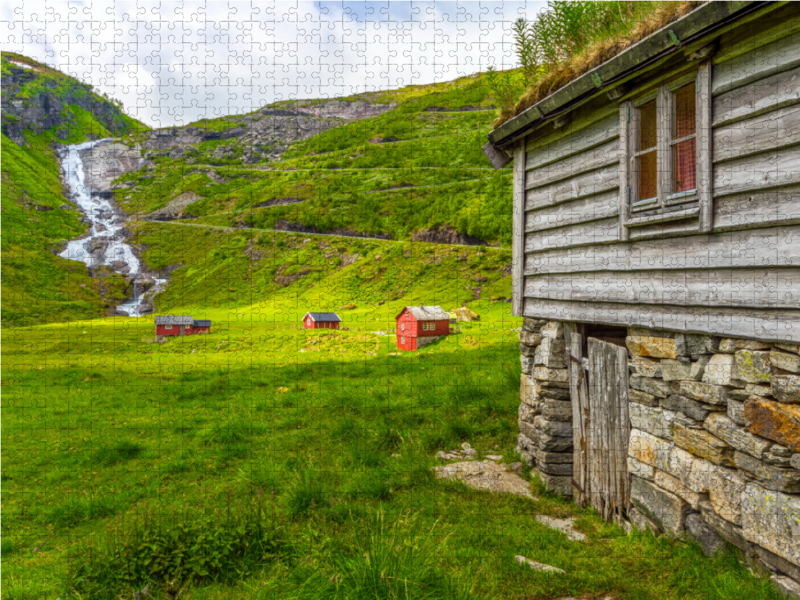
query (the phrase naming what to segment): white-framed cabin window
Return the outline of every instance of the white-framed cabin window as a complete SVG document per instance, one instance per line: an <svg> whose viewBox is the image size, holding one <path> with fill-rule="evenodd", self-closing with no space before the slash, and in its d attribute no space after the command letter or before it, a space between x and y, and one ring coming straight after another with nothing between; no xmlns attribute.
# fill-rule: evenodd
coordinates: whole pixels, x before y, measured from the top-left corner
<svg viewBox="0 0 800 600"><path fill-rule="evenodd" d="M688 230L695 228L702 231L710 229L711 180L710 127L711 110L710 85L710 64L706 64L697 71L683 75L621 105L620 121L623 125L623 156L620 186L624 199L622 210L622 236L627 240L631 229L673 221L685 221Z"/></svg>

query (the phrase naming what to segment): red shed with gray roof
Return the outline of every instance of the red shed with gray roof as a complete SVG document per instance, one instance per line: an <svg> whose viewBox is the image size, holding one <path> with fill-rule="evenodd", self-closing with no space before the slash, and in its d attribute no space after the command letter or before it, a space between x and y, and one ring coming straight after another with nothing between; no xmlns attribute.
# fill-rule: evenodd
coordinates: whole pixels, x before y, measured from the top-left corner
<svg viewBox="0 0 800 600"><path fill-rule="evenodd" d="M396 320L397 348L404 350L415 350L434 340L426 338L435 338L449 334L450 315L440 306L426 306L422 304L418 306L407 306L397 315Z"/></svg>
<svg viewBox="0 0 800 600"><path fill-rule="evenodd" d="M336 313L324 312L309 312L303 317L304 329L319 329L323 328L328 329L339 329L339 324L342 320Z"/></svg>

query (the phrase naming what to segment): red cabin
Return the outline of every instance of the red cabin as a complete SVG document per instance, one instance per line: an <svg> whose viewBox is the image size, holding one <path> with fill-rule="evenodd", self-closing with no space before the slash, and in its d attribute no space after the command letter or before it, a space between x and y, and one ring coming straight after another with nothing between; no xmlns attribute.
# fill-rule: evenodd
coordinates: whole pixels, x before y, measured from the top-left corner
<svg viewBox="0 0 800 600"><path fill-rule="evenodd" d="M179 336L210 333L211 320L195 320L190 316L155 316L155 332L157 336Z"/></svg>
<svg viewBox="0 0 800 600"><path fill-rule="evenodd" d="M303 318L304 329L334 329L338 330L340 325L341 319L336 313L316 313L308 312Z"/></svg>
<svg viewBox="0 0 800 600"><path fill-rule="evenodd" d="M423 347L441 336L449 334L450 318L447 312L439 306L427 306L421 305L417 307L405 307L401 313L396 317L397 348L403 350L416 350Z"/></svg>

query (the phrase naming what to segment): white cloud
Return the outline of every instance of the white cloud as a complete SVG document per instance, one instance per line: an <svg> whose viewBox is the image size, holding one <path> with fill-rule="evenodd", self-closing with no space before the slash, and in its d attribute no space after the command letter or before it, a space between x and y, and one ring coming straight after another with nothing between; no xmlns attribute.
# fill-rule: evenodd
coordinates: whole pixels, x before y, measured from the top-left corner
<svg viewBox="0 0 800 600"><path fill-rule="evenodd" d="M217 2L39 2L10 0L0 10L0 37L4 50L22 53L63 71L122 101L128 113L154 127L185 124L202 118L247 112L280 99L332 97L415 84L441 82L485 70L490 63L506 68L515 65L509 27L520 15L530 18L543 7L543 2Z"/></svg>

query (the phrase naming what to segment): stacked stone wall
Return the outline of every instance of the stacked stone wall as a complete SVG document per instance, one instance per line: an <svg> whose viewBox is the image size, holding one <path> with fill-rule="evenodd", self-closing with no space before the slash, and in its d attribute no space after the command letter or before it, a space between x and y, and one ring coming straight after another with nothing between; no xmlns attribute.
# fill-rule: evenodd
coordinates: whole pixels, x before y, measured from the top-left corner
<svg viewBox="0 0 800 600"><path fill-rule="evenodd" d="M553 321L547 321L525 318L520 333L520 345L522 369L521 384L521 400L519 410L519 433L517 451L528 465L537 467L541 480L549 491L568 496L572 496L573 448L572 417L563 323Z"/></svg>
<svg viewBox="0 0 800 600"><path fill-rule="evenodd" d="M663 532L674 537L690 536L711 555L727 543L739 548L751 567L771 574L774 582L789 595L800 594L800 463L800 344L729 338L630 327L626 340L630 371L629 414L631 425L628 464L631 480L631 506L627 516L637 528ZM529 466L536 466L547 490L572 496L572 418L563 324L526 318L520 332L522 373L518 451Z"/></svg>

